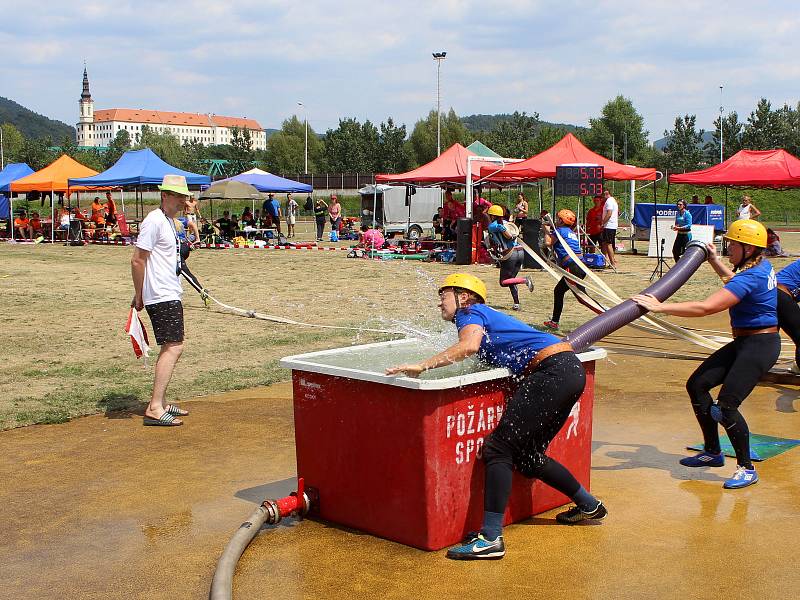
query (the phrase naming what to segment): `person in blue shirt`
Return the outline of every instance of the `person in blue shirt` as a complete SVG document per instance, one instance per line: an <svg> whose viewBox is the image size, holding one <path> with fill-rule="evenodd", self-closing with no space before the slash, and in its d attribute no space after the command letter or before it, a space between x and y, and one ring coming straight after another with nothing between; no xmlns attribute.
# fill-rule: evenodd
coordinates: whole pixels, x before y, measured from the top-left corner
<svg viewBox="0 0 800 600"><path fill-rule="evenodd" d="M569 246L573 253L580 256L582 252L579 240L575 230L577 223L577 219L574 211L563 209L557 212L555 225L559 234ZM553 248L558 266L582 280L586 277L585 270L573 261L554 233L550 231L545 234L545 244ZM554 299L552 316L551 320L546 321L542 324L549 329L555 330L559 329L559 322L563 309L564 297L569 288L568 287L566 278L562 277L553 290Z"/></svg>
<svg viewBox="0 0 800 600"><path fill-rule="evenodd" d="M602 519L608 514L605 506L584 488L565 467L545 454L546 449L568 418L584 389L586 381L584 368L570 346L552 334L539 331L506 314L486 306L486 286L479 278L466 274L452 274L446 277L439 291L439 306L443 320L454 322L458 330L459 341L439 354L417 363L399 365L385 370L388 375L401 374L417 376L428 370L458 362L472 355L490 365L508 368L520 384L508 402L497 427L487 438L483 447L483 458L485 462L484 515L480 532L468 536L464 543L450 549L446 557L453 559L500 559L506 554L502 534L502 523L512 485L512 474L514 469L526 477L539 479L573 500L576 506L555 516L558 522L569 525L592 519Z"/></svg>
<svg viewBox="0 0 800 600"><path fill-rule="evenodd" d="M795 360L794 371L800 369L800 306L797 305L800 298L800 259L790 264L776 274L778 291L777 298L777 310L779 327L790 337L795 344Z"/></svg>
<svg viewBox="0 0 800 600"><path fill-rule="evenodd" d="M750 458L749 428L738 408L756 386L760 379L775 363L780 353L781 341L778 333L777 296L777 281L772 265L762 257L767 241L767 231L761 223L746 218L732 223L725 237L729 242L729 257L733 270L722 263L713 244L707 244L709 263L726 285L700 302L661 303L652 295L636 295L632 300L649 311L687 317L699 317L729 310L734 339L708 357L689 378L686 385L694 411L704 437L704 451L680 460L681 465L691 467L720 467L725 465L719 439L718 424L722 424L736 453L737 468L733 476L723 484L728 489L742 488L756 483L759 479ZM708 392L721 384L716 403Z"/></svg>
<svg viewBox="0 0 800 600"><path fill-rule="evenodd" d="M684 253L687 245L692 238L691 230L692 224L692 217L690 211L687 209L685 200L679 199L676 204L678 211L675 218L675 224L671 227L676 233L676 237L672 249L673 257L676 263Z"/></svg>
<svg viewBox="0 0 800 600"><path fill-rule="evenodd" d="M524 254L522 248L517 241L519 231L515 225L504 220L504 211L502 206L495 204L488 209L487 213L492 220L488 227L487 240L489 244L489 252L492 257L499 262L500 270L499 280L502 287L508 287L512 296L513 302L512 310L517 311L521 309L517 285L525 283L532 293L534 286L533 280L529 277L523 278L518 276L523 263Z"/></svg>

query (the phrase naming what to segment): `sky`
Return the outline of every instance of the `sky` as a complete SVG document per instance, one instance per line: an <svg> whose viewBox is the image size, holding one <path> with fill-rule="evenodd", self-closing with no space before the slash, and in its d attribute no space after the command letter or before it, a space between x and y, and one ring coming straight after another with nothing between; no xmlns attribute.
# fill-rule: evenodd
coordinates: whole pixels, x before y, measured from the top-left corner
<svg viewBox="0 0 800 600"><path fill-rule="evenodd" d="M336 127L340 118L369 119L377 124L390 117L410 128L437 105L437 67L431 52L447 51L441 70L441 110L454 109L458 115L537 112L542 120L587 126L609 100L620 94L630 99L643 117L651 140L660 138L680 114L697 114L698 127L710 129L722 106L744 120L763 96L775 106L797 105L800 95L800 4L797 0L707 2L702 0L637 1L407 0L402 2L299 0L136 1L56 0L30 4L13 0L0 0L0 94L44 115L75 125L85 60L96 108L136 108L221 114L255 119L265 128L276 128L295 113L319 133Z"/></svg>

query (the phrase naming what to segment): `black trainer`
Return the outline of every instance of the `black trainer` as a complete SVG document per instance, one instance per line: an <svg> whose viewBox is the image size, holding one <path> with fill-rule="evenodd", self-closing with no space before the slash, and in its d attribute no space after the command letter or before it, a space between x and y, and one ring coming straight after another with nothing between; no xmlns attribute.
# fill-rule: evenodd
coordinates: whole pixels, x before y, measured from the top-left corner
<svg viewBox="0 0 800 600"><path fill-rule="evenodd" d="M556 515L556 519L559 523L571 525L577 524L586 520L601 520L607 516L607 510L601 501L598 504L596 508L590 512L585 512L577 506L574 506L568 510Z"/></svg>

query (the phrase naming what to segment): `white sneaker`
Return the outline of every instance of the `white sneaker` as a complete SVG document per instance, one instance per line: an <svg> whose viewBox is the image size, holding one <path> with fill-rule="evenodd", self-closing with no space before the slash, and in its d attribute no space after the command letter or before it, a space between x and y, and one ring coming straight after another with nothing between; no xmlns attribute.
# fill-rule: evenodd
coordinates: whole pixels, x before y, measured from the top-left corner
<svg viewBox="0 0 800 600"><path fill-rule="evenodd" d="M518 311L521 309L521 305L519 304L513 304L512 309L512 310L517 311Z"/></svg>
<svg viewBox="0 0 800 600"><path fill-rule="evenodd" d="M530 292L534 292L534 282L531 276L526 276L525 281L526 279L526 284Z"/></svg>

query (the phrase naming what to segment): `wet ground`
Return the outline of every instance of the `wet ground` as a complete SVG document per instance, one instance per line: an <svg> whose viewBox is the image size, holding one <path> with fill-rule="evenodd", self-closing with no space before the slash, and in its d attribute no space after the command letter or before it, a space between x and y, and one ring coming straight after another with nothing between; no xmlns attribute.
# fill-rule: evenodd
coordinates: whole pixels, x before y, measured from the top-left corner
<svg viewBox="0 0 800 600"><path fill-rule="evenodd" d="M741 491L723 491L721 482L734 471L732 461L720 470L690 470L677 465L686 445L701 440L682 385L697 362L612 354L599 367L595 416L592 488L606 503L611 515L600 525L568 528L554 524L554 511L505 529L508 554L503 561L476 564L447 562L442 552L428 553L323 523L307 521L262 531L240 561L234 584L234 598L287 598L470 597L475 594L527 598L703 598L792 597L800 584L794 541L800 538L800 447L758 464L761 483ZM87 417L60 425L33 426L0 433L2 522L0 528L1 598L207 598L215 563L231 534L264 497L282 497L293 489L295 472L291 385L280 385L184 402L191 414L181 428L144 428L137 414L117 413ZM800 437L800 395L796 386L760 386L743 407L752 431L787 438ZM628 332L617 339L654 344ZM681 347L672 341L663 345L675 350Z"/></svg>

